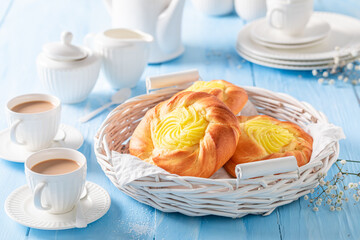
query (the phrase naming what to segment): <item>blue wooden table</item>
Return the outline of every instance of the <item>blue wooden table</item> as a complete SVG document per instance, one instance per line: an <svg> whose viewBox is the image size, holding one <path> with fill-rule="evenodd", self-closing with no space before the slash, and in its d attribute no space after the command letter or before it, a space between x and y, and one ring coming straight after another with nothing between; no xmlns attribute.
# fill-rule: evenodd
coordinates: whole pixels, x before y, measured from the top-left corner
<svg viewBox="0 0 360 240"><path fill-rule="evenodd" d="M77 121L78 118L109 101L114 90L109 87L103 75L100 75L97 85L87 100L79 104L63 106L62 122L75 127L81 131L85 139L84 145L80 149L88 158L88 179L104 187L111 196L112 204L107 214L99 220L91 224L85 229L76 229L57 231L46 231L25 227L8 218L1 206L0 211L0 239L235 239L360 239L360 207L351 203L345 205L341 212L331 212L324 207L318 212L313 212L307 201L300 199L288 205L277 208L271 215L266 217L251 215L238 219L234 219L211 216L205 217L190 217L175 213L164 213L136 201L116 189L102 171L96 160L93 149L93 137L109 110L88 123L82 124ZM351 159L360 159L360 117L359 100L360 88L349 84L341 87L319 85L310 72L283 71L264 67L247 62L237 55L234 47L237 34L246 23L234 15L218 18L207 17L194 9L190 1L186 2L183 25L183 38L186 48L184 55L175 60L162 64L148 66L141 80L133 91L133 96L145 93L144 76L197 68L204 80L224 79L239 85L260 87L275 91L287 93L300 100L308 102L327 115L332 123L343 127L347 139L341 142L340 158ZM111 20L101 0L28 0L24 1L0 0L0 107L4 109L6 101L16 95L34 92L45 92L37 76L35 60L45 42L59 40L61 31L68 30L73 32L76 44L80 44L87 33L100 31L109 28ZM26 184L23 164L0 160L0 205L4 204L6 198L15 189ZM336 12L360 18L360 2L356 0L315 0L315 10ZM0 112L0 129L7 128L5 110ZM360 172L356 164L347 163L348 169ZM328 175L334 174L336 170L333 166Z"/></svg>

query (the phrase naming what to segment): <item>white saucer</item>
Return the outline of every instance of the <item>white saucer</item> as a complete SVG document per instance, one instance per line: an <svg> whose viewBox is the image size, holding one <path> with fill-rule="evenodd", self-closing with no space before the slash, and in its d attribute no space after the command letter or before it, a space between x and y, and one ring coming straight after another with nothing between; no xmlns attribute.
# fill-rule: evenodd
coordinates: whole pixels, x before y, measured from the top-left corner
<svg viewBox="0 0 360 240"><path fill-rule="evenodd" d="M326 69L330 68L333 64L320 64L309 62L308 65L302 64L301 65L293 64L289 61L290 62L286 62L280 63L273 59L261 59L257 56L250 54L248 54L238 49L236 49L239 55L246 60L253 63L267 67L281 69L290 70L307 71L317 69ZM345 60L346 64L355 60L355 58Z"/></svg>
<svg viewBox="0 0 360 240"><path fill-rule="evenodd" d="M5 129L0 132L0 158L10 161L17 162L25 162L28 156L29 156L35 152L26 150L23 146L13 143L10 139L10 134L9 129ZM83 143L83 137L80 131L71 126L60 123L59 132L56 137L63 140L54 141L50 147L64 147L69 148L76 149L80 148Z"/></svg>
<svg viewBox="0 0 360 240"><path fill-rule="evenodd" d="M270 58L294 61L305 61L326 60L330 60L337 56L341 58L343 57L350 56L351 51L360 46L360 21L357 19L339 14L320 12L314 12L314 16L318 17L329 23L331 27L331 30L329 35L325 41L311 47L298 49L274 49L263 46L254 42L251 37L251 30L253 26L253 22L245 26L239 33L237 41L237 47L240 51L245 50L254 54L255 55ZM334 50L337 46L339 50Z"/></svg>
<svg viewBox="0 0 360 240"><path fill-rule="evenodd" d="M331 28L329 24L325 20L321 19L318 15L314 14L309 21L306 28L302 34L298 36L292 36L284 34L280 31L276 29L271 28L268 24L266 18L259 19L253 23L251 34L252 38L264 42L272 44L283 45L299 45L319 41L323 39L329 35Z"/></svg>
<svg viewBox="0 0 360 240"><path fill-rule="evenodd" d="M33 199L31 191L27 185L21 186L23 187L18 188L11 193L6 200L4 206L6 214L12 219L17 222L28 227L46 230L57 230L75 228L76 218L76 208L69 212L64 214L51 214L36 208L33 204ZM111 203L110 197L106 190L94 183L90 182L86 182L87 196L80 201L87 224L95 221L105 215L109 208Z"/></svg>
<svg viewBox="0 0 360 240"><path fill-rule="evenodd" d="M333 66L334 64L334 59L330 59L326 60L327 59L322 60L306 61L298 61L286 60L278 59L268 58L254 54L243 49L240 50L238 47L237 51L241 54L244 54L250 57L261 61L270 62L276 64L280 64L292 66L299 66L297 67L306 66L316 66L320 65L329 66ZM356 59L352 56L347 57L339 58L339 61L344 61L346 62L353 61Z"/></svg>
<svg viewBox="0 0 360 240"><path fill-rule="evenodd" d="M318 44L322 43L326 38L321 39L317 41L310 42L302 44L275 44L267 42L264 42L256 38L251 39L258 44L262 45L266 47L274 48L279 49L295 49L302 48L311 47Z"/></svg>

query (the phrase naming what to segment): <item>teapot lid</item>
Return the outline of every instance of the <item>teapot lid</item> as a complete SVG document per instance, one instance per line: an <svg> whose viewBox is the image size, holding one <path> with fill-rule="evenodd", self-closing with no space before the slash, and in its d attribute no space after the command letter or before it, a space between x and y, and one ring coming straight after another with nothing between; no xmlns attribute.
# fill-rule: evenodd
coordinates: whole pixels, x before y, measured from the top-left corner
<svg viewBox="0 0 360 240"><path fill-rule="evenodd" d="M51 59L59 61L74 61L83 59L87 57L87 52L82 48L71 44L72 39L74 35L70 32L63 32L61 35L61 42L54 42L46 44L43 47L43 51L46 56Z"/></svg>

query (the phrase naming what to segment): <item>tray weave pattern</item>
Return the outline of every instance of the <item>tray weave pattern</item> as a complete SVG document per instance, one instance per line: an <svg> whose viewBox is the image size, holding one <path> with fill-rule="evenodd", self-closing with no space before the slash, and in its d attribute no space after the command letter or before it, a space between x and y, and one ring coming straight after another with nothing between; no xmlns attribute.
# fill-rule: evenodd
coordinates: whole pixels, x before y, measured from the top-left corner
<svg viewBox="0 0 360 240"><path fill-rule="evenodd" d="M249 179L210 179L194 177L186 177L163 174L140 178L122 187L118 182L111 157L111 151L116 151L120 153L128 153L128 141L137 125L148 109L169 98L183 88L168 88L145 95L135 97L120 105L111 112L100 128L95 138L95 151L98 162L107 176L117 188L138 201L149 205L164 212L178 212L191 216L215 215L235 218L239 218L249 214L258 214L267 215L274 211L276 207L287 204L308 193L317 186L319 173L326 173L339 156L339 144L336 140L319 151L322 151L312 162L301 167L297 173L293 172L270 175ZM288 95L254 87L244 87L248 94L250 100L255 106L259 112L276 118L293 122L303 127L310 123L327 122L326 116L313 108L310 104L299 101Z"/></svg>

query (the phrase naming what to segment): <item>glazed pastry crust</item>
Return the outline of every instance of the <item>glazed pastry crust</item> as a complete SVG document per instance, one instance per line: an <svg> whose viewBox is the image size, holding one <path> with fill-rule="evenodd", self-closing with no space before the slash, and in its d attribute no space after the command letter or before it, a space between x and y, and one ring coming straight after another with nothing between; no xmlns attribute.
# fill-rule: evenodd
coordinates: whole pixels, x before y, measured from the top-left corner
<svg viewBox="0 0 360 240"><path fill-rule="evenodd" d="M138 157L143 160L156 165L171 173L183 176L191 176L208 178L212 175L226 163L234 153L240 134L239 123L236 118L227 106L214 96L203 92L182 92L175 95L170 99L159 104L148 111L135 130L131 138L129 150L131 154ZM174 111L183 107L187 109L194 108L197 112L201 113L208 123L206 126L203 137L195 144L178 148L171 148L158 145L155 131L163 119Z"/></svg>
<svg viewBox="0 0 360 240"><path fill-rule="evenodd" d="M311 136L304 131L301 127L293 123L285 121L280 121L271 117L263 115L251 116L250 117L242 116L237 117L240 124L241 133L235 153L231 158L224 166L227 172L236 178L235 169L236 165L238 164L257 161L289 156L296 156L298 166L302 166L308 163L311 157L313 140ZM269 154L264 147L255 140L254 137L248 135L245 129L245 123L251 119L268 120L273 124L280 126L283 128L288 130L294 137L289 143L281 148L278 152Z"/></svg>
<svg viewBox="0 0 360 240"><path fill-rule="evenodd" d="M196 90L193 89L193 86L196 84L203 82L204 81L200 81L196 82L191 86L183 91L198 91L205 92L211 94L215 96L223 102L224 102L226 106L228 106L235 115L239 113L243 108L247 102L248 100L248 96L245 90L242 88L224 80L214 80L207 82L216 85L216 84L221 85L224 87L222 88L211 87L205 86L203 88Z"/></svg>

